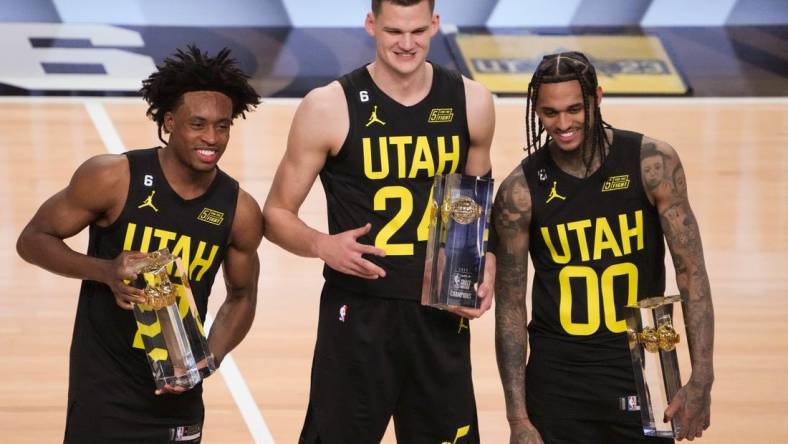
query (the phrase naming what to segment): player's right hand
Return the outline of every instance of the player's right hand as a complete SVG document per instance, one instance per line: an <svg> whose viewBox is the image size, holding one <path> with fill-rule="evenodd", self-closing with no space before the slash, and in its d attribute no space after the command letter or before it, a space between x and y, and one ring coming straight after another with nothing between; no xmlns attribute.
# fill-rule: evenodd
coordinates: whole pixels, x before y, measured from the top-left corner
<svg viewBox="0 0 788 444"><path fill-rule="evenodd" d="M384 257L385 251L374 246L359 243L356 239L369 233L372 225L368 223L362 227L333 235L326 235L319 238L317 246L318 255L330 268L343 273L368 279L376 279L380 277L385 277L386 273L383 269L372 262L361 256L367 254Z"/></svg>
<svg viewBox="0 0 788 444"><path fill-rule="evenodd" d="M535 426L527 418L516 421L510 421L510 444L543 444L543 441Z"/></svg>
<svg viewBox="0 0 788 444"><path fill-rule="evenodd" d="M662 422L668 422L672 420L677 428L676 440L681 441L685 439L692 441L696 438L701 438L703 431L709 428L710 422L711 384L700 384L695 382L690 377L690 381L680 389L674 396L668 407L665 411L665 416Z"/></svg>
<svg viewBox="0 0 788 444"><path fill-rule="evenodd" d="M128 284L134 281L137 276L132 267L134 263L148 256L144 253L135 251L127 252L120 253L115 259L109 261L105 273L104 283L109 286L113 293L117 305L122 308L128 310L133 309L133 303L145 303L144 291Z"/></svg>

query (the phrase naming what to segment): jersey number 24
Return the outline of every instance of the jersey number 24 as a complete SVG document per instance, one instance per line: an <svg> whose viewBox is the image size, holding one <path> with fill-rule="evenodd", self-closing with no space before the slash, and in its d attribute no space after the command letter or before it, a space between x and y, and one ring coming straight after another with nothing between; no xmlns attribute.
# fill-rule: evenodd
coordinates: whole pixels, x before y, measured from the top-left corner
<svg viewBox="0 0 788 444"><path fill-rule="evenodd" d="M386 225L381 228L375 238L375 246L384 250L388 256L405 256L414 254L414 243L390 243L391 238L404 226L412 215L414 210L413 196L409 190L402 186L385 186L377 191L374 197L374 211L386 211L390 200L398 200L400 204L399 211ZM432 205L428 203L416 230L416 241L427 241L429 226ZM431 192L428 201L432 202Z"/></svg>

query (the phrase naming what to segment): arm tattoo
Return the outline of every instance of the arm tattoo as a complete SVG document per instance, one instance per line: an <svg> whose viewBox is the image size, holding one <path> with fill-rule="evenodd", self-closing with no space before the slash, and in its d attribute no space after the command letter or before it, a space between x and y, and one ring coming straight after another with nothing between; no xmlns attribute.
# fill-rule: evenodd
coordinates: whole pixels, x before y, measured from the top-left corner
<svg viewBox="0 0 788 444"><path fill-rule="evenodd" d="M666 180L667 176L667 171L666 166L670 159L668 155L658 149L655 143L648 142L643 144L641 151L641 173L647 192L654 192L659 187L670 183Z"/></svg>
<svg viewBox="0 0 788 444"><path fill-rule="evenodd" d="M525 301L527 274L528 234L531 212L530 194L521 168L518 167L502 184L496 197L493 210L493 222L499 237L499 245L497 256L495 325L495 338L497 362L506 400L507 417L512 420L528 417L525 407L525 372L527 336L526 325L527 313Z"/></svg>
<svg viewBox="0 0 788 444"><path fill-rule="evenodd" d="M685 175L681 162L670 147L658 146L658 150L664 153L665 170L659 182L652 187L648 185L649 191L653 193L660 216L660 222L674 263L678 288L684 299L683 306L693 369L692 379L704 386L710 386L713 381L713 348L714 320L710 286L706 270L698 224L688 201ZM645 175L647 157L641 157L641 166L644 173L644 182L648 181Z"/></svg>

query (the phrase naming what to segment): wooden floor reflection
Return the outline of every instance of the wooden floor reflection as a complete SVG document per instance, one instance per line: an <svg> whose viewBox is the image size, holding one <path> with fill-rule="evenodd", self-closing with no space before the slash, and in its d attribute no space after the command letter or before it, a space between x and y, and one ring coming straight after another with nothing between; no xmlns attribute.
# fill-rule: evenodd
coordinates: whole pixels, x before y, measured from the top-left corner
<svg viewBox="0 0 788 444"><path fill-rule="evenodd" d="M784 327L788 310L788 192L788 100L622 100L604 101L604 118L616 127L636 130L671 143L678 150L687 172L691 203L700 224L716 310L715 383L712 398L712 426L700 442L719 443L788 443L788 338ZM88 157L107 151L81 100L18 100L0 101L0 147L6 158L0 165L5 185L0 191L0 283L0 435L5 443L59 442L62 438L66 405L68 353L79 282L49 274L18 259L14 246L17 234L43 200L66 185L73 170ZM304 418L315 335L319 292L322 282L320 261L295 257L265 241L260 248L262 269L257 317L249 336L232 354L277 444L296 442ZM298 102L270 101L233 127L230 145L220 164L262 203L284 149L289 123ZM474 378L483 443L509 442L503 399L493 348L493 315L472 322ZM252 438L222 378L214 376L206 384L206 443L252 443ZM493 149L495 178L501 179L522 159L524 116L522 101L502 100L497 103L497 126ZM149 147L157 144L155 126L144 117L145 108L140 100L102 102L125 147ZM304 203L301 216L312 226L326 229L324 196L318 184ZM223 284L217 281L211 305L214 314L223 297ZM85 251L85 234L68 241L74 248ZM669 290L675 290L675 282L669 277ZM383 442L395 442L390 434Z"/></svg>

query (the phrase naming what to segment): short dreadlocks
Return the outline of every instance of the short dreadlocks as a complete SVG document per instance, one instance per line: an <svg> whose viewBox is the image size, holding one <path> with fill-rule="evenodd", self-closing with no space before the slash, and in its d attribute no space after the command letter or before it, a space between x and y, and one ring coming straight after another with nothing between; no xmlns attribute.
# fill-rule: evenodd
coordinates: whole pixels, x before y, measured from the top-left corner
<svg viewBox="0 0 788 444"><path fill-rule="evenodd" d="M232 116L233 120L239 115L245 118L245 113L260 104L260 97L248 82L249 76L237 67L237 61L230 57L230 49L224 48L213 58L202 52L197 46L192 44L187 46L186 50L178 49L172 57L165 59L155 72L142 82L141 94L149 106L146 115L156 122L158 129L158 137L164 143L162 132L165 114L176 109L182 102L184 93L196 91L213 91L221 93L230 98L233 104Z"/></svg>
<svg viewBox="0 0 788 444"><path fill-rule="evenodd" d="M557 54L545 55L536 69L528 88L528 95L526 105L526 127L527 143L526 148L529 155L546 145L552 140L548 133L542 143L542 135L546 131L536 115L536 107L540 85L547 83L556 83L577 80L581 87L584 105L584 140L581 148L587 172L589 173L594 156L592 151L596 150L603 162L605 157L605 147L610 144L605 129L612 127L602 120L599 103L596 99L596 93L598 82L595 69L586 56L580 52L564 52ZM591 130L589 116L593 112L593 130ZM586 156L586 150L591 150L591 155Z"/></svg>

